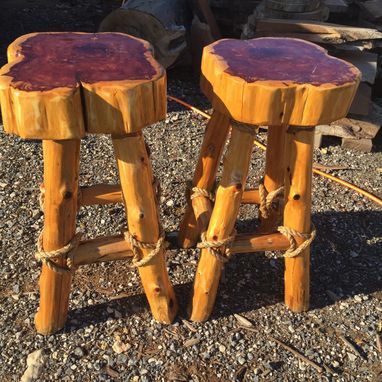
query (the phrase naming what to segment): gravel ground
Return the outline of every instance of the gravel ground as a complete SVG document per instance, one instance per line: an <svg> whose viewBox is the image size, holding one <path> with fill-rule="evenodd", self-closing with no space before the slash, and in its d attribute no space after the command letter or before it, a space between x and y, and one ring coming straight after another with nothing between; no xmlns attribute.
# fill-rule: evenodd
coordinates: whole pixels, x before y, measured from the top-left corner
<svg viewBox="0 0 382 382"><path fill-rule="evenodd" d="M38 205L38 186L42 180L41 144L8 136L0 131L0 350L0 381L18 381L26 369L27 356L37 350L41 366L36 368L38 381L340 381L380 381L382 370L376 337L382 329L382 250L382 209L354 193L317 176L313 180L313 220L319 233L312 249L311 311L301 314L290 313L283 304L283 262L272 258L271 254L237 255L225 268L213 316L208 322L200 324L186 322L186 307L198 258L198 250L176 250L169 252L168 268L180 305L179 317L173 325L165 326L152 321L137 274L123 262L81 267L75 274L67 326L60 333L46 337L36 334L32 323L38 304L38 286L39 266L33 256L36 239L42 227L43 217ZM185 180L192 176L205 125L204 119L170 101L167 120L145 129L145 136L150 147L155 175L161 181L162 193L160 206L163 225L168 234L177 230L185 207ZM382 154L380 143L376 152L366 154L343 150L337 146L329 146L315 151L315 162L327 165L341 165L346 169L330 172L382 196ZM80 183L117 182L117 174L110 138L105 136L90 136L82 141ZM85 231L88 238L118 232L126 222L122 205L80 208L77 228ZM168 92L204 109L209 107L189 72L170 73ZM256 224L257 208L252 206L242 206L237 226L239 232L251 231ZM261 177L264 165L264 153L254 149L248 184L256 185ZM85 1L80 4L89 14L89 25L74 24L78 30L91 30L101 1ZM275 336L324 368L322 373L305 363L274 341ZM248 319L253 325L247 329L241 326L235 314ZM69 1L57 1L60 7L75 16ZM26 13L42 9L29 6ZM344 335L353 346L346 345L343 340ZM266 142L266 134L260 134L259 139ZM48 24L47 29L60 29Z"/></svg>

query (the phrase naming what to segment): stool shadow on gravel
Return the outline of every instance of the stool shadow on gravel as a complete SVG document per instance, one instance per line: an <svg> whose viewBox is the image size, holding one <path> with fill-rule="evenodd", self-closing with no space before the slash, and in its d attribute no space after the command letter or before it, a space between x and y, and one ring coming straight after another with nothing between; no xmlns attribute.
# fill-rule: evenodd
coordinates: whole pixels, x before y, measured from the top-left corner
<svg viewBox="0 0 382 382"><path fill-rule="evenodd" d="M382 250L382 211L361 211L359 212L328 212L312 214L312 220L316 227L318 235L312 246L311 265L311 300L310 309L320 309L332 304L337 300L344 300L359 294L368 294L381 291L380 270L382 266L382 259L380 255ZM219 286L218 295L212 319L223 317L236 313L240 314L283 302L283 280L284 262L282 258L276 259L265 257L263 253L235 255L226 266ZM144 294L137 294L107 301L102 303L71 310L66 328L70 331L104 322L111 318L117 319L112 310L118 312L123 319L137 313L143 314L146 319L151 320L151 315ZM180 305L178 318L187 318L187 307L191 297L192 283L187 283L175 285L175 291ZM256 220L238 220L239 232L253 229Z"/></svg>
<svg viewBox="0 0 382 382"><path fill-rule="evenodd" d="M90 305L70 310L68 316L68 320L64 330L71 332L79 329L88 327L91 325L96 325L108 321L109 319L116 320L120 318L124 319L138 313L148 322L152 319L150 309L144 294L140 293L127 296L123 293L123 297L118 298L118 296L102 303ZM174 287L176 295L179 300L179 313L174 322L178 321L180 317L185 318L186 316L187 304L189 300L189 293L191 289L191 283L177 284Z"/></svg>
<svg viewBox="0 0 382 382"><path fill-rule="evenodd" d="M343 300L359 294L369 294L382 290L382 284L380 278L382 242L382 211L363 211L359 212L329 212L312 214L312 220L317 230L317 237L312 246L311 261L311 281L310 285L311 297L310 309L319 309L332 304L337 300ZM283 258L275 259L269 259L261 253L257 255L244 254L235 256L226 267L219 289L218 297L213 316L215 318L235 313L242 313L278 303L283 302L283 282L284 262ZM256 223L252 220L238 220L239 232L246 230L251 231Z"/></svg>

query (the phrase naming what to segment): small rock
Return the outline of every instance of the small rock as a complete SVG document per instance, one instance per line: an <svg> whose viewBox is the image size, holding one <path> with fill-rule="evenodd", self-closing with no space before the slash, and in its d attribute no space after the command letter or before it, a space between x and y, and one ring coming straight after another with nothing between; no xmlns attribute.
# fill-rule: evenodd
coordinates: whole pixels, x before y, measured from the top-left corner
<svg viewBox="0 0 382 382"><path fill-rule="evenodd" d="M347 355L349 359L351 362L355 362L357 358L357 356L352 353L348 352L347 351Z"/></svg>
<svg viewBox="0 0 382 382"><path fill-rule="evenodd" d="M131 367L135 365L136 365L137 361L136 359L132 358L130 358L128 362L128 366Z"/></svg>
<svg viewBox="0 0 382 382"><path fill-rule="evenodd" d="M84 355L84 350L80 347L76 347L74 350L74 354L78 357L83 357Z"/></svg>
<svg viewBox="0 0 382 382"><path fill-rule="evenodd" d="M113 349L115 353L120 354L124 352L129 350L131 347L132 346L128 343L123 343L122 341L118 340L116 340L113 345L112 348Z"/></svg>
<svg viewBox="0 0 382 382"><path fill-rule="evenodd" d="M238 363L241 365L243 365L246 361L244 357L240 356L238 359Z"/></svg>
<svg viewBox="0 0 382 382"><path fill-rule="evenodd" d="M185 347L190 347L195 345L199 343L200 342L200 338L199 337L195 337L185 341L183 345Z"/></svg>
<svg viewBox="0 0 382 382"><path fill-rule="evenodd" d="M39 379L39 376L42 370L42 367L45 362L46 358L46 356L43 349L39 349L29 354L27 358L27 368L23 375L22 376L20 382L31 382Z"/></svg>
<svg viewBox="0 0 382 382"><path fill-rule="evenodd" d="M117 363L120 364L125 364L127 361L127 356L124 354L119 354L117 358Z"/></svg>
<svg viewBox="0 0 382 382"><path fill-rule="evenodd" d="M221 345L219 346L219 350L221 353L225 353L226 349L227 348L223 345Z"/></svg>

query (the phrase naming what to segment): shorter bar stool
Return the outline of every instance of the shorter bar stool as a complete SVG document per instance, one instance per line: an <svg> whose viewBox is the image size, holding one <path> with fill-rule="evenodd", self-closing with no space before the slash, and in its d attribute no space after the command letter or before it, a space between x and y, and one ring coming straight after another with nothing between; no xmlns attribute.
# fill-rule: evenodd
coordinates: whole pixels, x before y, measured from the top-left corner
<svg viewBox="0 0 382 382"><path fill-rule="evenodd" d="M62 328L66 321L72 276L76 267L95 262L133 257L133 266L137 267L154 317L161 322L170 323L176 315L177 303L166 269L164 234L160 225L151 164L142 133L144 127L165 118L166 112L166 75L164 70L153 58L150 45L145 41L120 33L36 33L22 36L8 47L8 63L0 70L0 99L5 131L24 138L43 139L44 171L43 195L44 227L39 239L37 256L43 263L40 281L40 306L35 318L36 330L43 334L50 334ZM79 159L81 138L88 134L111 134L120 177L121 185L95 185L79 188ZM124 202L127 214L129 230L124 235L81 241L81 234L75 232L77 210L80 205L103 203Z"/></svg>
<svg viewBox="0 0 382 382"><path fill-rule="evenodd" d="M314 125L328 123L346 116L360 80L360 73L355 67L344 61L328 56L324 49L314 44L297 39L283 38L261 38L246 41L234 40L222 40L206 47L203 53L201 87L211 102L214 110L206 130L192 185L192 192L189 205L182 222L178 243L183 247L193 246L201 233L201 254L194 281L191 312L191 319L197 321L207 320L212 311L223 266L232 254L262 251L285 250L285 304L295 312L307 311L309 304L309 279L310 245L316 233L311 224L311 192ZM266 156L265 176L258 189L245 191L245 187L256 130L259 125L268 126L268 146ZM260 224L257 232L237 235L234 228L241 203L254 203L260 206ZM223 164L223 172L215 197L213 188L223 149L231 129L231 133ZM281 217L283 225L278 225Z"/></svg>

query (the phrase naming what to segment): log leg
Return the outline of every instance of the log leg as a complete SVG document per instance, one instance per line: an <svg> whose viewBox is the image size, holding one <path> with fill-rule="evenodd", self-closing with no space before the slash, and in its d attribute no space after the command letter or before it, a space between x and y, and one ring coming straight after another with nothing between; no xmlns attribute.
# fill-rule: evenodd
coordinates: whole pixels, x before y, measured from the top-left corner
<svg viewBox="0 0 382 382"><path fill-rule="evenodd" d="M138 241L156 243L160 235L159 215L154 192L152 168L145 145L143 134L139 132L120 138L113 138L113 143L118 166L121 184L128 220L129 231ZM177 312L177 304L174 292L167 273L164 248L148 265L138 268L144 289L153 314L154 318L163 323L171 323ZM139 249L144 257L151 253L150 249Z"/></svg>
<svg viewBox="0 0 382 382"><path fill-rule="evenodd" d="M67 244L74 236L76 223L79 165L80 140L50 141L45 140L43 144L44 162L44 185L45 189L43 247L46 252L61 248ZM40 306L35 318L35 323L37 331L42 334L51 334L59 330L64 326L67 316L69 297L72 277L70 273L60 274L43 265L40 280ZM60 266L65 266L65 259L56 260Z"/></svg>
<svg viewBox="0 0 382 382"><path fill-rule="evenodd" d="M235 128L232 131L231 137L224 163L222 179L217 191L215 205L211 217L206 236L207 241L227 239L233 231L239 209L244 188L248 173L253 144L253 136L247 132L242 131ZM212 311L223 266L222 262L213 255L206 249L203 248L195 277L193 290L191 319L195 321L204 321L209 317Z"/></svg>
<svg viewBox="0 0 382 382"><path fill-rule="evenodd" d="M278 189L284 184L284 177L285 171L284 166L285 142L286 126L268 126L268 135L266 156L266 160L264 182L264 186L267 193L269 193ZM280 203L274 203L271 210L268 213L268 217L260 216L260 225L258 231L260 233L267 233L274 232L282 215Z"/></svg>
<svg viewBox="0 0 382 382"><path fill-rule="evenodd" d="M219 165L224 146L229 130L229 118L223 114L215 110L212 115L207 125L198 161L193 179L192 186L202 188L211 191L214 185L216 175ZM183 248L189 248L195 245L200 234L191 203L187 209L180 226L178 241L179 246ZM199 214L203 216L203 211Z"/></svg>
<svg viewBox="0 0 382 382"><path fill-rule="evenodd" d="M291 228L303 233L310 233L311 227L311 195L312 173L312 162L314 139L314 128L303 128L297 129L289 128L287 133L286 144L286 165L285 188L284 226ZM285 303L292 310L296 312L306 311L309 306L310 260L310 248L308 247L298 257L285 259ZM301 245L302 239L296 238L297 243Z"/></svg>

